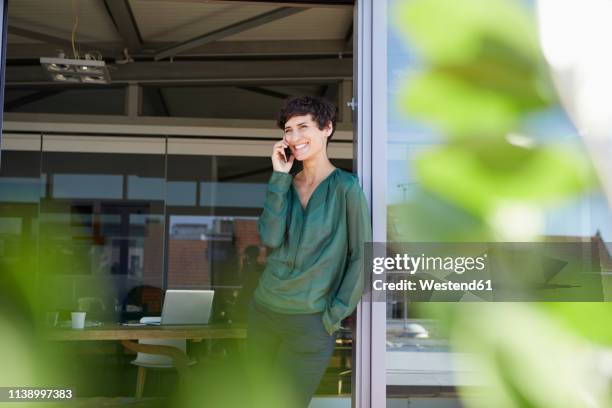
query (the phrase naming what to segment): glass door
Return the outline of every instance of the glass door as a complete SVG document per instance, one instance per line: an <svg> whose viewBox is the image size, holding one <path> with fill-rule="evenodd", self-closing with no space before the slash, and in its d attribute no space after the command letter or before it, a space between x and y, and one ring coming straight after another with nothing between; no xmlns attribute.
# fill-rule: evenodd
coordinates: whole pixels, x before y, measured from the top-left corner
<svg viewBox="0 0 612 408"><path fill-rule="evenodd" d="M536 77L528 58L523 61L503 47L523 49L528 35L521 33L515 44L512 29L500 43L484 36L481 55L470 47L479 27L465 35L465 45L450 33L470 29L471 19L459 22L451 16L486 15L488 21L502 22L508 17L484 0L481 8L454 12L434 6L439 3L451 8L451 2L384 0L359 1L358 135L361 178L369 193L373 224L374 242L398 243L451 242L589 242L601 253L598 268L605 269L611 233L610 208L598 182L589 189L577 189L562 195L548 176L569 177L584 161L579 134L556 100L537 101L512 112L512 126L505 127L504 119L494 118L492 98L502 105L514 103L517 72L503 69L513 64ZM514 377L500 362L504 357L525 368L569 361L568 354L554 354L554 350L578 329L533 327L519 335L515 328L503 340L492 335L503 329L499 322L522 321L537 315L553 327L556 319L587 312L597 316L607 310L605 303L582 304L567 302L559 306L519 303L466 302L454 303L415 301L414 296L395 300L381 298L360 304L360 372L359 407L428 407L491 406L506 398L500 387L515 387L518 396L526 395L520 384L532 384L540 396L555 397L542 380L523 367ZM529 3L505 2L528 33L535 29L534 9ZM544 179L537 193L544 191L554 198L549 202L522 193ZM516 344L533 344L534 349L539 341L541 345L536 359ZM523 83L525 95L535 95L533 83ZM549 163L536 159L543 152L553 152ZM551 374L551 384L558 384L561 374ZM502 54L509 59L503 64L495 58ZM517 200L508 207L503 198ZM492 385L484 393L481 384ZM532 51L537 55L539 48L536 42ZM528 211L515 204L528 204ZM567 387L571 390L578 389L577 383ZM565 156L569 150L578 154ZM504 354L513 349L512 357Z"/></svg>
<svg viewBox="0 0 612 408"><path fill-rule="evenodd" d="M4 106L4 96L5 74L6 45L7 41L7 8L8 0L3 0L0 4L0 19L2 22L1 32L0 53L0 106ZM1 148L2 136L1 136L3 113L3 109L0 113L0 164L1 162Z"/></svg>

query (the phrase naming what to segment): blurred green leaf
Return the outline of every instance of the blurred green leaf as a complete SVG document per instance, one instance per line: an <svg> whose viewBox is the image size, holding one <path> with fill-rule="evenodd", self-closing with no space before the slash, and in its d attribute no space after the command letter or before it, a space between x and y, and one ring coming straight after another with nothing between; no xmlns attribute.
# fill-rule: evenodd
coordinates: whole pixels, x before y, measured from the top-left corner
<svg viewBox="0 0 612 408"><path fill-rule="evenodd" d="M412 0L397 3L397 7L393 10L394 24L407 41L415 47L428 64L461 64L478 59L479 61L488 52L501 57L500 61L512 64L520 64L534 65L539 53L534 20L520 3L501 0ZM487 47L487 40L504 46ZM503 49L507 55L498 52Z"/></svg>
<svg viewBox="0 0 612 408"><path fill-rule="evenodd" d="M493 241L497 231L519 220L519 228L531 221L528 209L535 208L537 212L579 195L594 184L594 174L587 158L580 150L552 145L536 146L528 136L520 137L522 143L510 144L512 133L519 133L527 115L557 103L556 96L539 49L533 15L525 2L516 0L399 0L391 12L394 26L414 51L421 69L408 77L395 101L401 110L439 132L447 140L445 144L420 152L414 163L419 190L411 195L407 203L388 207L388 234L392 240L420 242ZM612 310L608 304L570 303L521 304L517 303L455 304L430 303L417 306L421 316L439 319L449 335L454 351L469 354L473 370L460 371L463 383L485 385L476 392L468 387L461 387L462 405L474 408L567 408L612 406L609 378L601 369L597 359L603 345L612 345ZM510 220L499 210L507 206L524 210ZM486 222L501 213L501 226Z"/></svg>
<svg viewBox="0 0 612 408"><path fill-rule="evenodd" d="M502 136L518 125L521 118L521 112L509 97L501 93L475 86L465 81L442 72L431 71L418 74L411 78L400 93L399 98L400 107L411 114L411 116L441 130L443 135L460 137Z"/></svg>
<svg viewBox="0 0 612 408"><path fill-rule="evenodd" d="M449 316L453 319L451 323L453 343L457 351L469 353L478 373L461 372L464 381L475 381L487 384L476 394L462 389L462 401L471 408L496 407L521 408L525 407L550 408L608 407L612 402L607 380L603 372L596 369L599 350L576 336L532 306L518 303L506 303L484 304L471 303L465 305Z"/></svg>
<svg viewBox="0 0 612 408"><path fill-rule="evenodd" d="M423 190L419 190L408 203L387 206L388 233L389 239L396 242L487 242L493 239L491 232L481 220L468 212Z"/></svg>
<svg viewBox="0 0 612 408"><path fill-rule="evenodd" d="M489 213L508 202L528 202L541 205L554 204L565 198L578 194L593 183L592 173L585 158L576 152L556 147L544 147L532 150L511 145L507 143L487 144L493 156L501 160L482 160L478 149L462 145L450 145L434 148L420 155L416 163L417 174L424 187L438 195L483 218ZM513 159L504 160L504 157Z"/></svg>
<svg viewBox="0 0 612 408"><path fill-rule="evenodd" d="M590 341L603 345L612 346L612 303L596 302L590 302L576 303L572 302L558 303L551 302L539 304L542 309L549 314L552 318L565 326L566 328Z"/></svg>
<svg viewBox="0 0 612 408"><path fill-rule="evenodd" d="M395 12L395 25L423 59L425 70L408 80L399 96L399 106L418 119L441 130L442 135L448 137L502 137L517 126L527 112L550 105L556 98L537 43L535 23L524 7L513 1L497 0L468 0L459 2L448 0L418 0L400 3Z"/></svg>

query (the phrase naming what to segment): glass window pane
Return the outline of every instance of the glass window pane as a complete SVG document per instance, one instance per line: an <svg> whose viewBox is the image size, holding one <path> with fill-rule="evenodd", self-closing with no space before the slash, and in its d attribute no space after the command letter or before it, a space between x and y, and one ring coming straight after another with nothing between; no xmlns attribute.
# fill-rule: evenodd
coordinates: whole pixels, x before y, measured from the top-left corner
<svg viewBox="0 0 612 408"><path fill-rule="evenodd" d="M511 30L488 31L482 27L503 26L505 18L525 23L525 30L537 37L533 4L521 1L469 3L478 7L452 10L453 2L410 2L387 0L386 27L387 106L386 117L386 166L387 242L402 242L583 241L598 243L607 260L612 236L612 214L609 203L598 184L587 188L583 169L589 165L583 144L573 124L555 99L542 96L548 80L535 67L542 63L531 49L525 54L515 53L517 48L524 52L529 35ZM528 353L504 354L514 345L500 340L487 345L500 355L491 356L479 349L467 356L461 353L466 343L482 344L483 332L465 329L458 335L439 316L462 315L463 305L419 303L406 294L402 301L387 302L386 358L387 406L463 406L467 402L459 400L458 388L475 391L468 374L474 370L472 363L491 364L490 370L501 377L507 373L497 366L502 356L527 363ZM499 303L470 304L474 321L483 322L485 310L497 321L513 321ZM533 327L525 341L555 346L561 343L540 327ZM517 203L526 204L532 216L527 223L525 211L514 218L505 205L524 211ZM566 319L585 305L565 303ZM561 180L577 183L566 190L556 189ZM420 394L435 395L427 404L418 398ZM588 306L599 313L608 309L602 304ZM514 319L528 318L530 313L512 315ZM523 370L519 382L529 377L528 370ZM551 161L538 159L543 151ZM531 305L523 309L532 313L537 307ZM471 406L488 406L484 400ZM512 10L512 17L499 10ZM447 14L440 15L442 3ZM481 325L482 330L493 330L488 326Z"/></svg>
<svg viewBox="0 0 612 408"><path fill-rule="evenodd" d="M76 199L81 198L85 199L89 198L94 199L122 199L123 180L120 175L73 174L53 174L53 198L72 198Z"/></svg>
<svg viewBox="0 0 612 408"><path fill-rule="evenodd" d="M141 177L134 175L130 175L128 178L128 199L160 200L164 200L165 196L165 182L164 178L145 177Z"/></svg>
<svg viewBox="0 0 612 408"><path fill-rule="evenodd" d="M256 222L262 207L271 167L269 158L220 156L194 156L168 155L168 183L175 186L173 192L184 193L168 199L168 288L202 288L215 290L213 318L217 322L246 321L246 308L252 294L248 287L256 285L265 261L265 247L260 243L256 227ZM197 197L191 193L199 192Z"/></svg>
<svg viewBox="0 0 612 408"><path fill-rule="evenodd" d="M50 298L50 306L61 311L84 309L92 321L117 321L136 320L145 315L160 315L163 280L164 238L165 160L163 155L125 153L123 154L44 151L42 155L42 170L47 183L41 207L41 237L40 248L45 260L42 277Z"/></svg>
<svg viewBox="0 0 612 408"><path fill-rule="evenodd" d="M248 307L266 263L267 249L260 241L257 229L257 220L262 210L268 181L272 171L270 159L265 157L168 155L168 184L183 185L183 192L192 192L197 185L197 202L193 202L193 196L185 194L184 198L168 198L167 214L168 218L167 285L168 289L211 289L215 290L212 321L221 324L230 322L240 324L246 324ZM343 397L351 394L350 374L352 343L350 330L344 330L317 395L341 393ZM334 164L351 172L352 166L351 160L333 160ZM231 357L236 352L228 345L218 345ZM341 400L331 399L336 403Z"/></svg>
<svg viewBox="0 0 612 408"><path fill-rule="evenodd" d="M201 193L200 202L205 206L238 207L252 207L256 205L263 205L267 188L267 184L263 183L242 183L230 182L226 183L204 182L201 185Z"/></svg>
<svg viewBox="0 0 612 408"><path fill-rule="evenodd" d="M167 181L167 205L186 206L196 206L196 197L197 185L195 181Z"/></svg>
<svg viewBox="0 0 612 408"><path fill-rule="evenodd" d="M38 222L39 192L41 183L38 170L40 166L40 151L30 151L6 150L2 149L2 164L0 168L0 273L10 275L17 280L23 279L27 282L30 278L36 274L37 256ZM2 293L12 294L10 289Z"/></svg>

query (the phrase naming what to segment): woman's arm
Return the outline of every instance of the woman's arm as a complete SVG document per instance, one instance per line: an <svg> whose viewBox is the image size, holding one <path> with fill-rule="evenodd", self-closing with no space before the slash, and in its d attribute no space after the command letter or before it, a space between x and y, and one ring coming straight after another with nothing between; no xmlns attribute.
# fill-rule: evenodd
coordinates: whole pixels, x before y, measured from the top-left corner
<svg viewBox="0 0 612 408"><path fill-rule="evenodd" d="M365 196L359 185L356 181L350 188L347 194L348 250L348 263L338 290L335 297L323 314L323 322L327 331L330 335L340 328L341 321L353 312L362 295L363 290L364 248L365 243L371 241L372 234L371 230L370 217Z"/></svg>
<svg viewBox="0 0 612 408"><path fill-rule="evenodd" d="M261 240L267 247L278 248L282 243L285 236L286 222L289 203L288 196L288 192L292 182L292 176L284 172L274 171L269 181L267 193L263 211L258 220L257 227Z"/></svg>
<svg viewBox="0 0 612 408"><path fill-rule="evenodd" d="M289 173L294 161L294 155L287 160L284 151L289 145L282 139L274 144L271 157L273 172L268 184L268 188L263 212L258 220L257 227L261 240L268 247L276 248L280 246L284 239L288 206L288 191L292 182L292 177Z"/></svg>

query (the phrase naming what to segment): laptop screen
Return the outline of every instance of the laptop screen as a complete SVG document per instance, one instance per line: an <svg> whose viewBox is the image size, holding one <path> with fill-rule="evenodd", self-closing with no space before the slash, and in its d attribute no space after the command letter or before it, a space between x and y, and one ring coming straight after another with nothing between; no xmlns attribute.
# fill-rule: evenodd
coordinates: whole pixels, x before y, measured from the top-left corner
<svg viewBox="0 0 612 408"><path fill-rule="evenodd" d="M166 291L162 310L161 325L201 325L208 324L210 319L214 294L214 290L177 290L171 289Z"/></svg>

